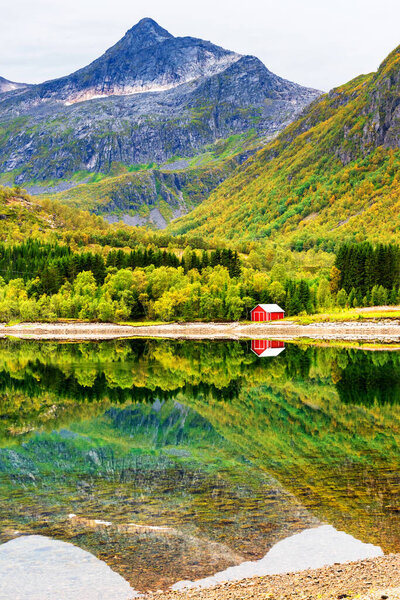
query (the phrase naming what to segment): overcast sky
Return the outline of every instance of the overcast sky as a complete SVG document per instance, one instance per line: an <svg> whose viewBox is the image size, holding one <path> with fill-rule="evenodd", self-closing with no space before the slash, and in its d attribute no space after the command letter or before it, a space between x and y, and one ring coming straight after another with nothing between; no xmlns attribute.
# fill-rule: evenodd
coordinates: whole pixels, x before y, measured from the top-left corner
<svg viewBox="0 0 400 600"><path fill-rule="evenodd" d="M92 61L122 37L127 30L143 17L151 17L174 35L200 37L240 53L257 55L274 73L302 84L326 90L349 80L358 74L374 71L389 52L400 44L400 0L228 0L148 0L140 2L133 0L0 0L1 8L0 59L0 75L14 81L34 83L68 74Z"/></svg>

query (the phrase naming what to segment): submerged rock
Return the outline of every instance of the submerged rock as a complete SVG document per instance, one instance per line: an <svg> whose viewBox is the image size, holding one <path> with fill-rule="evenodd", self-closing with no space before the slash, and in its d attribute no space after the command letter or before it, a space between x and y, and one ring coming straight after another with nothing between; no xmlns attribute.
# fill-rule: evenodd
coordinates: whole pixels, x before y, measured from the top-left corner
<svg viewBox="0 0 400 600"><path fill-rule="evenodd" d="M69 543L51 539L44 536L33 535L19 537L0 546L0 578L1 584L0 599L27 600L103 600L130 600L138 595L131 587L128 582L112 570L108 565L91 554Z"/></svg>
<svg viewBox="0 0 400 600"><path fill-rule="evenodd" d="M195 587L208 587L225 582L266 575L281 574L305 570L310 568L314 569L337 563L341 563L382 556L383 552L380 547L361 542L352 536L340 531L329 525L323 525L318 527L307 529L297 534L290 536L274 545L262 559L255 561L247 561L237 566L231 567L212 576L195 581L181 581L171 587L176 590Z"/></svg>

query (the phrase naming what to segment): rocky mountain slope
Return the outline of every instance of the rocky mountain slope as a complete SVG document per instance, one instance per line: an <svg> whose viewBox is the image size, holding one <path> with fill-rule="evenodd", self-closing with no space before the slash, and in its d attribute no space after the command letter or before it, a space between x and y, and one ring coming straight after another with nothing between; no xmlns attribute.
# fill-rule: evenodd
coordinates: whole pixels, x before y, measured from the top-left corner
<svg viewBox="0 0 400 600"><path fill-rule="evenodd" d="M174 233L192 231L202 236L226 238L240 240L282 240L293 249L323 248L330 249L339 241L350 240L391 241L397 240L400 215L400 149L400 46L387 57L376 73L359 77L345 85L335 89L312 104L299 118L216 189L209 199L189 215L178 220L171 228Z"/></svg>
<svg viewBox="0 0 400 600"><path fill-rule="evenodd" d="M155 169L145 169L135 172L106 177L96 182L79 184L75 187L51 195L52 198L69 205L90 210L95 213L100 214L111 222L121 220L130 225L140 225L151 224L163 229L173 219L185 214L204 200L228 175L232 173L237 164L235 158L225 162L219 166L177 170L172 172ZM40 197L49 197L48 192Z"/></svg>
<svg viewBox="0 0 400 600"><path fill-rule="evenodd" d="M208 197L213 190L235 171L238 165L246 161L260 146L260 139L249 136L232 136L227 140L222 140L214 144L208 151L190 159L173 160L162 165L142 165L132 168L128 168L121 165L112 168L107 175L97 174L87 174L69 182L56 182L52 187L32 186L29 191L43 198L49 197L71 206L88 210L101 215L110 222L121 220L130 225L148 225L163 228L172 220L190 211Z"/></svg>
<svg viewBox="0 0 400 600"><path fill-rule="evenodd" d="M0 77L0 94L11 91L23 88L25 88L29 87L27 84L12 82L2 77Z"/></svg>
<svg viewBox="0 0 400 600"><path fill-rule="evenodd" d="M128 31L119 42L91 64L66 77L2 94L0 103L0 179L18 183L69 180L79 171L108 173L116 164L131 165L155 163L160 164L174 157L191 157L202 152L204 147L233 135L246 134L263 138L273 136L292 120L303 108L318 96L319 92L287 81L273 74L256 57L240 55L199 39L173 36L150 19L144 19Z"/></svg>

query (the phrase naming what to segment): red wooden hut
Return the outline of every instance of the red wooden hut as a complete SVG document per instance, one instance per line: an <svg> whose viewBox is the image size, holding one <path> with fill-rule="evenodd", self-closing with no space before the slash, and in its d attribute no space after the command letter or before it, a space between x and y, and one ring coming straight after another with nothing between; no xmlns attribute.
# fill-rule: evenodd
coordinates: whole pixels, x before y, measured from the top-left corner
<svg viewBox="0 0 400 600"><path fill-rule="evenodd" d="M285 344L283 341L275 340L265 340L257 339L251 341L251 350L260 357L271 357L278 356L285 348Z"/></svg>
<svg viewBox="0 0 400 600"><path fill-rule="evenodd" d="M284 317L285 311L276 304L259 304L251 310L251 321L262 322L283 319Z"/></svg>

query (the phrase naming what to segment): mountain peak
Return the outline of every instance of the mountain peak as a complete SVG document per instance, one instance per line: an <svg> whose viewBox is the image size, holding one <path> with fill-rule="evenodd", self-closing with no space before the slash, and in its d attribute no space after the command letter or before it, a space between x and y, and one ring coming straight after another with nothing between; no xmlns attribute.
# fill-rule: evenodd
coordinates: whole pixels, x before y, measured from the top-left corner
<svg viewBox="0 0 400 600"><path fill-rule="evenodd" d="M253 57L246 57L206 41L189 36L175 37L158 25L156 21L148 17L142 19L128 31L118 42L92 63L65 77L45 83L33 88L31 96L36 96L36 102L51 101L62 102L67 106L85 101L113 96L124 96L147 93L158 93L177 88L185 84L191 84L191 88L207 85L211 85L216 88L223 83L211 79L216 75L226 71L237 63L237 67L228 73L228 81L235 81L238 76L248 77L250 71L255 83L247 88L248 96L247 101L258 103L261 97L261 104L264 108L265 93L268 97L278 90L281 98L296 95L296 86L282 80L268 71L260 61ZM241 96L234 84L230 92L232 99ZM188 91L181 90L183 95Z"/></svg>
<svg viewBox="0 0 400 600"><path fill-rule="evenodd" d="M113 163L131 165L149 163L163 164L174 156L191 157L204 152L209 145L237 135L244 136L233 148L244 159L259 145L252 137L260 136L260 144L278 131L320 93L286 81L270 72L257 58L238 54L207 41L190 36L173 36L150 18L145 18L128 30L122 39L90 64L64 77L0 96L0 120L7 123L0 147L0 172L15 172L16 183L54 178L62 180L78 170L108 172ZM161 198L174 198L175 207L187 199L179 192L159 191L152 174L147 183L130 186L130 181L121 193L132 206L144 202L150 206ZM210 181L218 182L226 169L218 168L218 174L210 175ZM176 176L166 175L164 190L168 189L170 178ZM201 190L209 190L208 184L202 179ZM110 205L116 197L110 186ZM188 190L193 178L186 175ZM173 189L178 190L182 183L172 183Z"/></svg>
<svg viewBox="0 0 400 600"><path fill-rule="evenodd" d="M224 70L239 59L240 55L199 39L188 37L176 37L161 27L152 18L143 18L135 25L113 46L91 64L60 80L50 81L41 86L40 98L55 97L68 105L87 100L114 95L129 95L146 92L157 92L164 91L203 77L209 77Z"/></svg>
<svg viewBox="0 0 400 600"><path fill-rule="evenodd" d="M128 30L124 37L120 40L119 44L127 43L132 46L137 50L149 47L157 43L160 43L171 38L175 37L165 29L160 26L157 22L150 18L143 18L138 23Z"/></svg>
<svg viewBox="0 0 400 600"><path fill-rule="evenodd" d="M138 31L139 30L153 31L164 34L168 37L174 37L170 33L159 25L156 21L149 17L143 18L130 29L130 31L134 30Z"/></svg>

